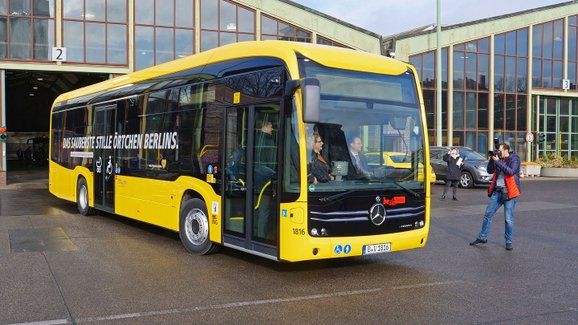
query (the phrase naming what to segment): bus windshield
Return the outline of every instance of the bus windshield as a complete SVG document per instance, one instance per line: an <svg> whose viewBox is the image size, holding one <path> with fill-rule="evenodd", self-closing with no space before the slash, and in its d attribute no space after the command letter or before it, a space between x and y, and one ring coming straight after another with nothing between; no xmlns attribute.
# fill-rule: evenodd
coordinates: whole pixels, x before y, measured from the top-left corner
<svg viewBox="0 0 578 325"><path fill-rule="evenodd" d="M348 190L403 189L413 192L424 189L424 143L419 102L414 75L410 70L397 76L330 68L322 66L312 61L303 60L300 68L305 77L314 77L320 81L321 95L319 123L306 123L308 173L309 191L324 192L332 192Z"/></svg>

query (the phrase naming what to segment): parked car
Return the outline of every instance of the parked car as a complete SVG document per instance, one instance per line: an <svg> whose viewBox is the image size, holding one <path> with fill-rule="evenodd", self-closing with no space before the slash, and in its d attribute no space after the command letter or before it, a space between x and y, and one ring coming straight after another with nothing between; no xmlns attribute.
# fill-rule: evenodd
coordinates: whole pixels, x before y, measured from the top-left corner
<svg viewBox="0 0 578 325"><path fill-rule="evenodd" d="M487 164L489 158L467 147L459 147L454 147L459 150L459 154L464 160L464 164L461 170L461 177L459 183L461 187L468 188L478 185L490 184L493 174L488 174L487 169ZM447 176L447 162L443 161L443 157L450 149L450 147L430 147L430 162L436 174L437 181L441 180L445 181Z"/></svg>

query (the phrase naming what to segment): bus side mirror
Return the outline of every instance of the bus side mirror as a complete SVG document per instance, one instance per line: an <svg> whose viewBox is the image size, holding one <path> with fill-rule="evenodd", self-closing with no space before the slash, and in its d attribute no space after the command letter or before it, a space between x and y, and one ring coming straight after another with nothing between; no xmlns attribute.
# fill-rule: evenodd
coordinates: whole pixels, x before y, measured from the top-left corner
<svg viewBox="0 0 578 325"><path fill-rule="evenodd" d="M304 122L313 123L319 123L320 99L320 83L318 79L314 78L304 78L299 80L291 80L287 81L285 89L285 96L292 96L298 88L301 88L303 103L303 118Z"/></svg>
<svg viewBox="0 0 578 325"><path fill-rule="evenodd" d="M304 78L300 80L300 84L302 93L303 105L303 118L304 122L309 123L318 123L320 114L320 84L318 79L314 78Z"/></svg>

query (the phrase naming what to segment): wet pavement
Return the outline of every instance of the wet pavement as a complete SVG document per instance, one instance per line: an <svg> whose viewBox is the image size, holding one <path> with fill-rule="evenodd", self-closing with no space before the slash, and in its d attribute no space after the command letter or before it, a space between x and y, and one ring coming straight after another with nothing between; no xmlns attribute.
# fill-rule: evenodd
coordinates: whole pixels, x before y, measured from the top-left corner
<svg viewBox="0 0 578 325"><path fill-rule="evenodd" d="M507 324L578 324L578 202L575 197L578 180L540 179L522 181L523 194L516 207L516 228L513 252L504 250L502 210L496 215L488 243L479 247L467 245L478 233L487 198L484 187L458 191L459 201L439 201L443 185L434 185L432 193L432 222L429 241L425 249L365 257L293 264L280 264L228 249L209 256L197 256L186 253L175 233L124 218L103 213L88 218L77 214L75 204L57 199L42 188L40 181L31 180L0 190L0 324L35 322L39 324L91 323L108 324L243 324L247 323L302 324L385 324L389 323L436 324L490 323Z"/></svg>

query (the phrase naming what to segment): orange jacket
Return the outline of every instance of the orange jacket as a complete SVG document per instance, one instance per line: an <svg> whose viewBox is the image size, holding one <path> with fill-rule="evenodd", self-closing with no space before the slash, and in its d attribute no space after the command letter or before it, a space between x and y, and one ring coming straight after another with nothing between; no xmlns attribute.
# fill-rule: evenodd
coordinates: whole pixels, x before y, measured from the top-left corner
<svg viewBox="0 0 578 325"><path fill-rule="evenodd" d="M520 159L518 155L514 152L510 152L509 157L504 159L499 160L496 162L492 159L489 160L487 168L488 173L494 173L489 189L488 187L488 196L491 196L495 187L498 171L502 171L504 174L505 183L508 191L508 199L516 198L521 195L520 186L519 176L520 170Z"/></svg>

